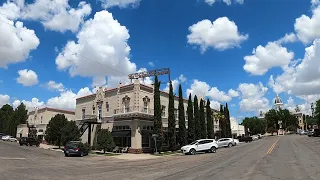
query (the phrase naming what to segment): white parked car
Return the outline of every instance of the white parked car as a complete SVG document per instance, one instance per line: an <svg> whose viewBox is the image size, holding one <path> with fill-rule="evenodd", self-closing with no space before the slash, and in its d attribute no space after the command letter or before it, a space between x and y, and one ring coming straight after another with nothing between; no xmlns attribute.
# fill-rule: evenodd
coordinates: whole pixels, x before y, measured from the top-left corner
<svg viewBox="0 0 320 180"><path fill-rule="evenodd" d="M218 146L217 142L213 139L201 139L193 142L188 145L181 147L181 149L182 153L186 154L190 154L193 155L197 153L198 152L208 152L215 153L218 148Z"/></svg>
<svg viewBox="0 0 320 180"><path fill-rule="evenodd" d="M7 141L15 142L18 140L12 136L6 135L8 136L4 136L3 135L2 140Z"/></svg>
<svg viewBox="0 0 320 180"><path fill-rule="evenodd" d="M252 135L254 136L251 136L253 141L258 140L260 138L256 135Z"/></svg>
<svg viewBox="0 0 320 180"><path fill-rule="evenodd" d="M231 147L236 145L236 143L233 138L222 138L217 141L218 147Z"/></svg>

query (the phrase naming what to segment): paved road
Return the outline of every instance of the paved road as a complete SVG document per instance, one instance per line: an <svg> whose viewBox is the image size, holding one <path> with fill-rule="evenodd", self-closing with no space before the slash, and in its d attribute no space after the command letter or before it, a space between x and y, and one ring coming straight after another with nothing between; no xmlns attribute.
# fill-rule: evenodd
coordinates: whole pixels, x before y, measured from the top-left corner
<svg viewBox="0 0 320 180"><path fill-rule="evenodd" d="M132 161L120 160L113 157L96 157L90 156L81 158L77 157L73 158L65 158L62 153L33 147L19 146L15 143L0 142L0 180L26 180L59 179L70 180L79 179L83 180L90 179L101 180L99 179L118 180L135 179L140 180L144 179L185 180L193 179L250 180L272 180L276 179L283 180L307 180L311 179L316 180L320 180L320 150L320 138L310 138L306 136L290 135L291 136L269 137L250 143L244 144L231 148L220 148L216 154L200 154L193 156L172 156L140 161Z"/></svg>

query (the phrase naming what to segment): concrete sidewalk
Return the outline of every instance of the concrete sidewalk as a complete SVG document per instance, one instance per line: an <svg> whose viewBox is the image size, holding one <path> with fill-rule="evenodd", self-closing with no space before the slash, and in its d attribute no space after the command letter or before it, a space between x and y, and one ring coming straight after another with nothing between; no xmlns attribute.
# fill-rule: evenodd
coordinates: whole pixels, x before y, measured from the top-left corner
<svg viewBox="0 0 320 180"><path fill-rule="evenodd" d="M58 148L60 147L51 145L41 143L39 147L45 149L56 151L61 152L62 152L64 151Z"/></svg>
<svg viewBox="0 0 320 180"><path fill-rule="evenodd" d="M159 158L162 156L157 156L149 154L136 154L125 153L115 156L111 156L118 159L133 161L137 160L141 160L154 159Z"/></svg>

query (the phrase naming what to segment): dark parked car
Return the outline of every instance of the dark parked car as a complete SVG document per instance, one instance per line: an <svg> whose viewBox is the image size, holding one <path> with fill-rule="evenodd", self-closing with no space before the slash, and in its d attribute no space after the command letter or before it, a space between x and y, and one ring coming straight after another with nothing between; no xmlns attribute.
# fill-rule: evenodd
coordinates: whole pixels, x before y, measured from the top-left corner
<svg viewBox="0 0 320 180"><path fill-rule="evenodd" d="M21 137L19 141L20 146L26 145L27 146L31 146L35 145L35 146L39 147L40 143L37 139L30 137Z"/></svg>
<svg viewBox="0 0 320 180"><path fill-rule="evenodd" d="M66 157L75 155L76 156L81 156L81 157L85 155L88 155L88 151L89 151L88 147L85 146L82 142L78 141L69 141L64 147L64 153Z"/></svg>
<svg viewBox="0 0 320 180"><path fill-rule="evenodd" d="M319 137L320 135L320 129L314 129L313 134L314 137Z"/></svg>

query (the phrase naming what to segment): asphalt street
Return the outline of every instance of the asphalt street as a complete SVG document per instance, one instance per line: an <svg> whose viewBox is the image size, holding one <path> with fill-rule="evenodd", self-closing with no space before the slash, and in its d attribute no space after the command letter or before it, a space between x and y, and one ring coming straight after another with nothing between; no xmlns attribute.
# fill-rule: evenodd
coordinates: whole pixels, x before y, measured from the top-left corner
<svg viewBox="0 0 320 180"><path fill-rule="evenodd" d="M178 180L201 179L206 180L210 179L237 180L310 180L320 180L320 138L295 135L289 135L287 136L277 136L269 137L250 143L245 143L235 147L229 148L221 148L215 153L198 154L193 156L189 155L167 156L155 159L135 161L121 160L113 157L97 156L75 157L67 158L63 156L63 153L34 147L21 147L16 143L4 142L0 142L0 180L26 180L59 179L70 180L79 179L83 180L90 179L100 180L104 179L113 180L136 180L151 179Z"/></svg>

